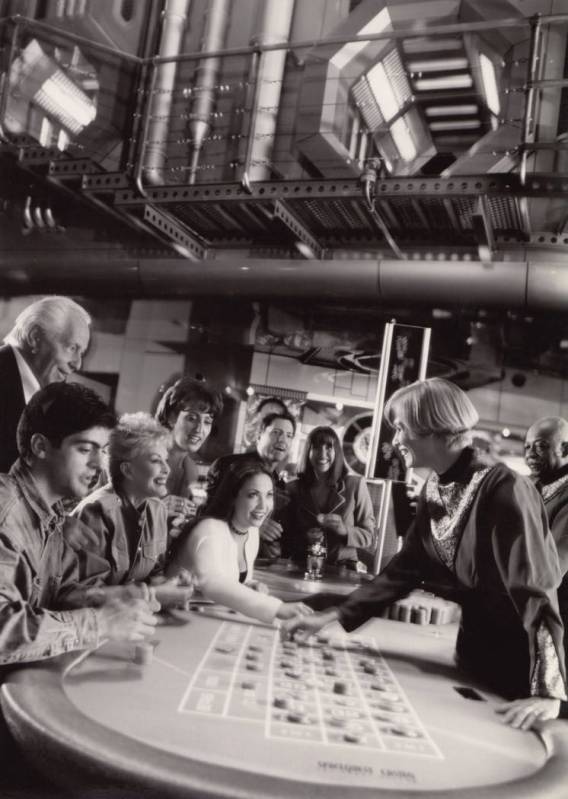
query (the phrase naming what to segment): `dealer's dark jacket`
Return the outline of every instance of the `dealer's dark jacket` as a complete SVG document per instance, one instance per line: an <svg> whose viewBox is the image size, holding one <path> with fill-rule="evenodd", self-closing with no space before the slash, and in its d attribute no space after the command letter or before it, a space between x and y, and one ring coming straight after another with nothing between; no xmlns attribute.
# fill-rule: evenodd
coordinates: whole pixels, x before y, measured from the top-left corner
<svg viewBox="0 0 568 799"><path fill-rule="evenodd" d="M16 438L16 431L19 420L25 405L24 393L15 355L10 345L2 345L0 349L0 472L7 472L18 457Z"/></svg>
<svg viewBox="0 0 568 799"><path fill-rule="evenodd" d="M550 632L564 679L563 628L559 614L556 593L561 577L557 552L549 530L543 503L531 481L499 463L493 466L481 482L466 515L452 571L442 561L433 544L425 490L420 497L415 521L408 532L402 549L373 581L353 592L339 608L339 621L347 631L353 630L373 616L378 616L389 604L425 583L447 598L460 602L462 613L456 648L457 662L501 695L511 698L531 696L531 681L536 672L538 650L537 633L543 621Z"/></svg>

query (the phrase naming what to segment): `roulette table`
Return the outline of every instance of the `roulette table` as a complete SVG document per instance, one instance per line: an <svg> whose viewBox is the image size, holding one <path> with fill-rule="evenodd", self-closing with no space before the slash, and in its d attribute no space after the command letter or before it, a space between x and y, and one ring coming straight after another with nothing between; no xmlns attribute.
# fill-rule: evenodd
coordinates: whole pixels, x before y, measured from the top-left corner
<svg viewBox="0 0 568 799"><path fill-rule="evenodd" d="M13 736L50 781L82 797L196 797L253 799L300 797L366 799L414 797L418 799L565 798L568 782L568 730L565 722L548 722L537 732L520 732L504 725L494 710L500 700L459 673L452 664L455 624L405 624L389 619L375 619L350 636L334 625L305 642L281 641L277 630L214 605L198 605L191 611L178 613L178 623L157 627L153 657L140 657L139 647L109 643L92 652L75 653L15 671L2 686L1 705Z"/></svg>

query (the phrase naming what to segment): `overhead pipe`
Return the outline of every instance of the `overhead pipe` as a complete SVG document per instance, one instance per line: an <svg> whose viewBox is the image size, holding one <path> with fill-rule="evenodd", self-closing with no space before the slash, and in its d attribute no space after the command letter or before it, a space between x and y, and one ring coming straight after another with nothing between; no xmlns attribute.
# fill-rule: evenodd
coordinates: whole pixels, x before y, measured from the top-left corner
<svg viewBox="0 0 568 799"><path fill-rule="evenodd" d="M177 60L163 61L153 65L155 72L152 78L151 95L148 101L148 121L146 129L143 133L144 140L142 144L143 176L147 182L157 185L165 183L164 170L167 152L167 138L169 130L177 71ZM171 58L180 55L191 0L166 0L162 16L162 28L159 45L158 58Z"/></svg>
<svg viewBox="0 0 568 799"><path fill-rule="evenodd" d="M525 185L527 176L528 156L531 143L535 140L537 92L535 85L538 73L541 69L541 63L542 20L538 14L531 19L531 29L529 63L529 74L528 78L526 102L522 126L522 133L520 175L521 185Z"/></svg>
<svg viewBox="0 0 568 799"><path fill-rule="evenodd" d="M270 298L320 298L373 301L380 307L422 306L437 307L465 306L472 307L495 307L533 311L568 311L568 264L563 257L556 261L549 251L543 250L541 260L534 251L525 252L521 247L504 254L512 259L485 263L480 261L364 259L310 261L290 259L221 258L196 262L174 258L132 258L113 250L88 249L64 254L43 248L0 252L0 291L6 294L22 294L60 292L104 296L118 292L132 296L162 297L223 296Z"/></svg>
<svg viewBox="0 0 568 799"><path fill-rule="evenodd" d="M258 60L254 63L253 74L256 81L251 114L242 132L247 138L247 146L242 177L243 184L248 187L252 181L268 180L271 176L269 163L274 144L287 50L283 48L267 51L263 49L259 56L254 54ZM289 41L294 5L294 0L266 0L263 4L263 13L259 31L250 42L253 47L262 49L267 46L284 43Z"/></svg>
<svg viewBox="0 0 568 799"><path fill-rule="evenodd" d="M195 96L191 106L189 129L192 141L189 177L189 184L195 183L202 147L211 127L211 116L213 112L215 100L215 89L220 71L221 61L220 57L214 57L200 60L196 68L196 78L191 93ZM201 47L201 53L219 51L223 45L229 20L229 0L209 0Z"/></svg>

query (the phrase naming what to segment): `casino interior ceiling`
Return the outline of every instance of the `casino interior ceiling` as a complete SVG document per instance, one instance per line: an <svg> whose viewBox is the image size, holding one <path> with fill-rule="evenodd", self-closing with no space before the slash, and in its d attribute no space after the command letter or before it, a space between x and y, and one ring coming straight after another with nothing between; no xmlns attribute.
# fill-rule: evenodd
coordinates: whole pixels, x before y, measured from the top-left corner
<svg viewBox="0 0 568 799"><path fill-rule="evenodd" d="M564 310L568 302L565 260L568 249L568 88L566 48L568 0L262 0L169 0L165 2L0 0L3 80L0 89L0 228L4 242L0 254L0 289L6 293L60 288L94 290L104 282L133 294L225 291L229 294L341 296L390 304L403 302L500 306L530 311Z"/></svg>

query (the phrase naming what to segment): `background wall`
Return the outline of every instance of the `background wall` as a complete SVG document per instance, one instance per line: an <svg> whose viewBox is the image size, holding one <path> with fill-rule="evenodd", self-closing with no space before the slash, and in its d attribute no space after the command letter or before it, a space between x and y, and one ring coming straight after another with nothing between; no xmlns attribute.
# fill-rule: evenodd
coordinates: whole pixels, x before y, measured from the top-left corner
<svg viewBox="0 0 568 799"><path fill-rule="evenodd" d="M153 411L162 389L183 372L204 378L224 393L226 408L217 430L202 454L205 462L227 451L247 447L247 404L252 408L251 396L280 394L293 404L302 422L296 455L307 432L316 424L332 424L346 437L346 449L352 452L359 444L359 434L371 418L384 323L392 318L433 327L428 374L447 376L468 391L481 416L482 439L501 456L519 458L525 429L537 418L546 415L568 415L568 376L565 366L565 322L561 319L511 319L509 315L466 317L458 313L422 311L408 308L388 313L361 305L349 307L288 302L256 302L218 298L200 298L190 301L97 299L76 297L94 317L92 343L86 356L81 381L90 384L121 412L139 410ZM6 335L19 311L36 297L29 296L0 300L0 337ZM357 468L357 457L352 455L352 465Z"/></svg>

